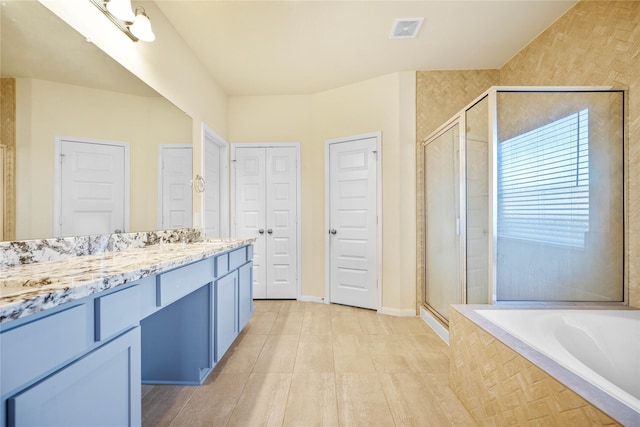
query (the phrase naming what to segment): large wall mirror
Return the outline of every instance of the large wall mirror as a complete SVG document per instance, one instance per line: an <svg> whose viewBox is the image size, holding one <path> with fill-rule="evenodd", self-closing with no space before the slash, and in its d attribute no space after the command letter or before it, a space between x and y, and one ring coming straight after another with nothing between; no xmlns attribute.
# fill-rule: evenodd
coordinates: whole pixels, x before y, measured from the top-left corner
<svg viewBox="0 0 640 427"><path fill-rule="evenodd" d="M1 240L17 240L47 238L56 235L60 230L55 223L60 181L56 171L60 153L56 149L64 138L113 143L128 147L129 184L126 193L129 216L127 232L159 229L161 213L159 201L163 196L159 186L161 176L159 155L163 148L192 143L192 119L140 80L35 0L2 1L1 18L2 136L0 143L2 158L2 219ZM98 200L105 195L93 189L88 192ZM192 192L185 188L182 195L191 201Z"/></svg>

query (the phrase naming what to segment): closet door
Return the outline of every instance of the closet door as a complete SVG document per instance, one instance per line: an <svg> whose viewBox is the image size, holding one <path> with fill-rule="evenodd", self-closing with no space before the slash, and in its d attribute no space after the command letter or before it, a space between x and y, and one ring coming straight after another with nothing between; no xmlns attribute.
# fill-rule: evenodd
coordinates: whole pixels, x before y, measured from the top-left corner
<svg viewBox="0 0 640 427"><path fill-rule="evenodd" d="M298 191L297 172L297 147L235 147L234 176L234 217L235 235L239 237L255 237L253 266L254 264L253 285L254 299L285 299L297 297L297 198Z"/></svg>
<svg viewBox="0 0 640 427"><path fill-rule="evenodd" d="M267 184L266 201L266 215L267 233L266 242L267 264L267 298L296 298L296 271L297 249L296 217L297 205L297 194L296 147L273 147L266 150L266 180Z"/></svg>
<svg viewBox="0 0 640 427"><path fill-rule="evenodd" d="M265 175L266 149L262 148L246 147L248 148L236 148L235 153L235 161L234 165L235 175L234 183L235 187L235 208L234 221L235 231L234 236L241 237L253 237L257 239L254 243L253 274L253 286L254 298L261 299L267 298L265 261L266 263L266 233L265 229L266 215L265 192L266 186Z"/></svg>

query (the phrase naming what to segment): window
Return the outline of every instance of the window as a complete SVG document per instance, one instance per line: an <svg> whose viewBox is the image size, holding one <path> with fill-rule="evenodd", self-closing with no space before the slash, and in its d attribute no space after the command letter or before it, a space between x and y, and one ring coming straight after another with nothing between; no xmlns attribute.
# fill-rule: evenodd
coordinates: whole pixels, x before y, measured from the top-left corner
<svg viewBox="0 0 640 427"><path fill-rule="evenodd" d="M589 175L588 108L568 116L499 143L498 148L498 236L561 245L585 247L585 234L589 229Z"/></svg>

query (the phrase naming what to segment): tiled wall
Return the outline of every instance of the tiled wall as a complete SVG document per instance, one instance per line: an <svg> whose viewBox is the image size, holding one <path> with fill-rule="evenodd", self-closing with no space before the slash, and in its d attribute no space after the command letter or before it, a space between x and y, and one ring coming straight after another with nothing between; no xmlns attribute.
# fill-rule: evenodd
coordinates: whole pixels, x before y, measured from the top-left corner
<svg viewBox="0 0 640 427"><path fill-rule="evenodd" d="M417 138L418 144L441 124L492 85L547 85L614 86L628 90L628 166L626 248L626 259L628 267L629 301L632 306L640 308L640 71L640 1L588 1L582 0L499 70L417 72ZM424 286L423 215L422 205L423 175L422 158L417 154L417 247L417 282L418 302L422 302L422 291Z"/></svg>
<svg viewBox="0 0 640 427"><path fill-rule="evenodd" d="M560 426L579 425L620 425L614 420L508 347L455 310L451 310L450 325L450 351L451 357L450 386L479 425L509 426L524 425L556 425Z"/></svg>
<svg viewBox="0 0 640 427"><path fill-rule="evenodd" d="M15 79L11 78L2 78L0 81L1 90L0 103L0 127L1 131L0 138L0 144L3 145L5 152L4 176L5 190L5 199L3 204L5 211L3 217L4 224L3 228L4 236L0 235L0 241L15 239L15 222L16 218L15 205L16 189L15 178L16 144L15 91Z"/></svg>

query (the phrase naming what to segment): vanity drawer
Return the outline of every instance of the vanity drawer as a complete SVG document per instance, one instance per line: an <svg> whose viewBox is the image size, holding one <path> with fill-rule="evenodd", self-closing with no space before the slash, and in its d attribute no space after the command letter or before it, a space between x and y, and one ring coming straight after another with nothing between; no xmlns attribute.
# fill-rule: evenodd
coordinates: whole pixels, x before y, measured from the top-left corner
<svg viewBox="0 0 640 427"><path fill-rule="evenodd" d="M229 253L229 271L234 270L238 268L242 265L246 263L247 259L247 246L234 250Z"/></svg>
<svg viewBox="0 0 640 427"><path fill-rule="evenodd" d="M217 278L222 276L229 272L229 257L228 253L226 253L215 257L215 277Z"/></svg>
<svg viewBox="0 0 640 427"><path fill-rule="evenodd" d="M133 286L95 299L95 341L102 341L130 327L139 323L141 316L141 312L142 290L140 285Z"/></svg>
<svg viewBox="0 0 640 427"><path fill-rule="evenodd" d="M157 306L165 306L187 295L197 289L213 280L213 269L209 258L173 270L159 275L157 281Z"/></svg>
<svg viewBox="0 0 640 427"><path fill-rule="evenodd" d="M90 319L91 315L86 304L81 304L36 320L0 334L0 388L3 393L13 390L29 381L47 373L65 362L86 351L90 343L93 325Z"/></svg>

